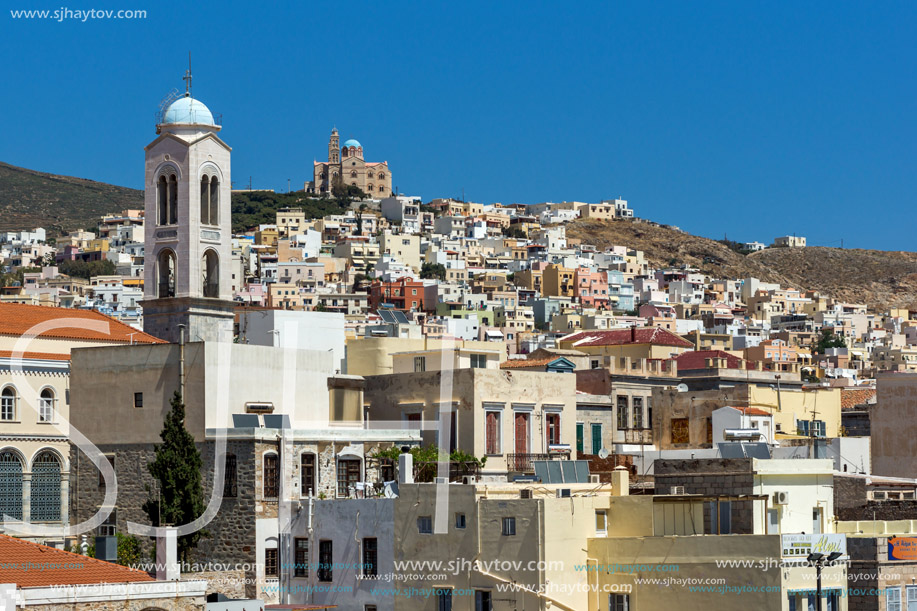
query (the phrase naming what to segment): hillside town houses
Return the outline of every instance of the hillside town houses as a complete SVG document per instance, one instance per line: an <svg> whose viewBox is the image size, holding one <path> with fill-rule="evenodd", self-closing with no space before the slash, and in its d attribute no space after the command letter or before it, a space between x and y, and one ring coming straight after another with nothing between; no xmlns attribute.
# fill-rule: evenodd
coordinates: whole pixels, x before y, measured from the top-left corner
<svg viewBox="0 0 917 611"><path fill-rule="evenodd" d="M238 228L232 217L231 152L206 105L188 95L162 112L146 150L144 207L102 216L97 226L56 235L47 227L0 233L0 494L0 552L34 558L45 552L96 563L102 595L84 596L66 571L38 581L0 565L0 609L5 595L19 608L56 608L52 584L71 586L67 609L121 608L128 597L146 609L248 609L459 610L544 609L634 611L689 608L917 610L917 462L912 441L917 433L917 309L878 310L799 286L784 286L753 277L736 278L650 257L632 244L589 243L574 227L645 223L623 199L506 204L396 195L387 162L366 163L359 142L331 136L328 162L315 162L298 206L276 208L274 222ZM138 535L145 559L156 549L157 567L119 567L109 541L149 522L144 507L159 485L149 470L174 393L186 404L183 423L200 454L208 534L190 554L200 569L179 565L171 534ZM355 189L338 213L315 217L305 200L329 196L340 172L352 172ZM742 252L807 247L804 236L738 244ZM403 570L404 561L466 562L459 571ZM660 565L674 565L681 582L663 587L645 580ZM68 528L99 516L102 523L78 532ZM747 569L776 560L781 570ZM820 550L837 553L822 568ZM753 585L739 597L724 589ZM128 584L119 595L104 581Z"/></svg>

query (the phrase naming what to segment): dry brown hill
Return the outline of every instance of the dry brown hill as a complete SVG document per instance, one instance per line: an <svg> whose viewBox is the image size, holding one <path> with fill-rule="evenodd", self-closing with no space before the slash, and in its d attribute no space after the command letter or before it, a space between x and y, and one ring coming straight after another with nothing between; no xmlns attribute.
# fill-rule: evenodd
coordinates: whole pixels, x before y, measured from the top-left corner
<svg viewBox="0 0 917 611"><path fill-rule="evenodd" d="M737 279L753 276L767 282L779 282L782 286L817 291L841 300L866 303L878 312L893 307L917 305L917 253L813 247L801 249L779 248L746 255L736 252L722 243L651 223L628 221L603 221L580 219L567 224L567 238L577 238L601 248L611 245L622 245L642 250L654 266L691 265L712 276Z"/></svg>
<svg viewBox="0 0 917 611"><path fill-rule="evenodd" d="M51 234L79 228L94 229L102 215L120 212L124 209L143 209L143 192L137 190L80 178L51 174L14 166L0 162L0 230L19 230L45 227Z"/></svg>

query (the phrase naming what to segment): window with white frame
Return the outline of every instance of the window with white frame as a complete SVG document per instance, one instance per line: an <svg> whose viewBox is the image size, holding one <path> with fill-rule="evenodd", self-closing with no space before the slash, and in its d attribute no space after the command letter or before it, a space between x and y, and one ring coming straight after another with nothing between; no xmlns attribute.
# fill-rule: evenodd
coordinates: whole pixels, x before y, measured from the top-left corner
<svg viewBox="0 0 917 611"><path fill-rule="evenodd" d="M902 611L901 596L901 587L890 587L886 589L886 611Z"/></svg>
<svg viewBox="0 0 917 611"><path fill-rule="evenodd" d="M52 422L54 409L54 400L55 402L54 392L49 388L47 388L42 390L40 397L39 410L39 421L48 423Z"/></svg>
<svg viewBox="0 0 917 611"><path fill-rule="evenodd" d="M629 594L609 594L609 611L630 611L629 600Z"/></svg>
<svg viewBox="0 0 917 611"><path fill-rule="evenodd" d="M0 420L5 421L15 421L16 409L17 397L15 389L11 386L6 386L0 393Z"/></svg>
<svg viewBox="0 0 917 611"><path fill-rule="evenodd" d="M607 535L607 510L595 510L595 526L597 535Z"/></svg>

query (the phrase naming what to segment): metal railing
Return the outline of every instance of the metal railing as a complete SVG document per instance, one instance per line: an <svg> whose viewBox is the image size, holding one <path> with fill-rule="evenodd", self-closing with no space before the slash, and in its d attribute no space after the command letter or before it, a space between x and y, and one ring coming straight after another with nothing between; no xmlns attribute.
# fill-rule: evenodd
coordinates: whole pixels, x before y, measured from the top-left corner
<svg viewBox="0 0 917 611"><path fill-rule="evenodd" d="M551 460L557 457L546 453L513 453L507 455L507 469L511 471L524 472L522 473L534 472L533 461Z"/></svg>

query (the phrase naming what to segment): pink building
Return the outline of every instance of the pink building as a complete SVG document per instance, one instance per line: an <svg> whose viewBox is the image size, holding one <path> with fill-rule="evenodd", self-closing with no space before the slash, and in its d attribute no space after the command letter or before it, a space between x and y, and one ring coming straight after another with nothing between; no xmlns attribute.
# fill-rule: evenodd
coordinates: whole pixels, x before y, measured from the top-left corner
<svg viewBox="0 0 917 611"><path fill-rule="evenodd" d="M578 268L574 275L574 297L579 299L579 301L583 307L593 307L605 310L608 306L608 281L606 272L591 271L587 268Z"/></svg>

